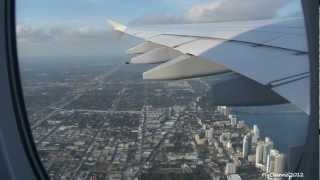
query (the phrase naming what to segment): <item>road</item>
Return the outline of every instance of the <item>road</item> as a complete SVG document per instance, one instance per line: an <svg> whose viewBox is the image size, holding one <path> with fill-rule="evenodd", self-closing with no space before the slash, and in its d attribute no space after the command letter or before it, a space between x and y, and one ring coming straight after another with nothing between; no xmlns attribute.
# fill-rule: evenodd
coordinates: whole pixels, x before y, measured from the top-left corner
<svg viewBox="0 0 320 180"><path fill-rule="evenodd" d="M43 118L36 121L36 123L31 126L31 129L33 129L37 127L43 122L47 120L52 117L55 113L59 111L59 110L56 109L62 109L66 107L66 106L80 98L83 94L91 90L95 89L105 82L108 77L109 77L118 70L122 67L122 65L118 65L120 66L117 66L113 69L112 70L94 78L93 80L86 84L80 89L75 89L74 91L76 95L72 96L74 97L67 98L63 97L62 100L59 101L60 103L55 104L55 108L44 117Z"/></svg>

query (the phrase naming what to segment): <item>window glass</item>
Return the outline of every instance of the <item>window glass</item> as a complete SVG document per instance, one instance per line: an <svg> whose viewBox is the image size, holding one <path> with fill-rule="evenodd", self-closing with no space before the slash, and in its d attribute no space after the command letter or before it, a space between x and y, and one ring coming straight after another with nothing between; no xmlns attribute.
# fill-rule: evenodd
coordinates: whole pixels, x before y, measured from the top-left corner
<svg viewBox="0 0 320 180"><path fill-rule="evenodd" d="M34 141L43 164L52 180L178 180L182 179L199 180L210 180L239 179L249 180L266 179L268 174L289 172L296 156L289 156L293 148L302 145L305 140L308 121L307 111L300 106L301 99L291 101L291 96L286 94L290 86L285 90L281 89L285 83L281 77L297 80L296 77L308 78L307 72L297 73L300 69L294 63L288 67L297 70L296 74L285 76L286 70L274 72L271 67L278 68L276 64L267 64L275 59L264 59L276 51L277 62L285 62L289 55L293 57L292 62L306 55L307 51L295 37L304 33L304 29L297 29L299 19L303 21L300 0L232 0L192 0L188 1L172 0L109 1L97 0L41 0L17 0L17 36L20 67L25 101ZM165 61L177 58L182 54L196 58L198 54L202 59L192 59L185 64L178 64L176 69L172 66L165 67L162 74L173 77L172 73L184 77L167 80L142 79L150 76L145 72L157 67ZM146 41L153 43L142 50L157 48L158 52L142 58L142 52L127 54L129 49ZM225 57L231 57L239 61L250 62L247 70L232 64L221 64ZM260 71L252 72L259 64L254 62L264 63L269 74L256 76ZM218 67L217 74L212 72L212 64L207 64L212 54L218 55L214 65ZM140 61L151 61L150 64L133 63L140 55ZM139 32L131 31L130 27L140 28ZM211 43L221 42L216 48ZM231 105L218 104L228 101ZM149 34L140 32L149 29ZM254 61L246 58L241 57L254 57ZM225 43L229 38L235 41ZM195 65L192 60L200 60ZM189 73L197 74L190 78ZM281 33L274 29L289 33ZM209 44L208 49L202 49ZM179 51L172 51L173 47ZM284 21L292 23L288 25Z"/></svg>

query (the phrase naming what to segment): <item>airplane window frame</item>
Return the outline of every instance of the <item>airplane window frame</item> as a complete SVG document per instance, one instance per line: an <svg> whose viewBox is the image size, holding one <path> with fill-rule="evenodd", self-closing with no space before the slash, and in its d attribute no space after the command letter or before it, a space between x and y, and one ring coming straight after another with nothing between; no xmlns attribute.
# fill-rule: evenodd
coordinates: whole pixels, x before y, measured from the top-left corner
<svg viewBox="0 0 320 180"><path fill-rule="evenodd" d="M12 107L16 121L17 127L15 130L19 135L23 145L25 153L35 176L38 179L45 180L49 179L47 172L43 166L37 151L32 137L32 133L30 128L25 106L20 77L17 53L16 40L15 5L15 0L2 0L0 6L0 10L4 10L0 15L0 25L5 25L0 27L0 32L2 32L6 35L0 38L0 53L4 57L0 56L0 58L4 60L7 65L6 67L1 67L0 71L6 69L8 76L7 82L0 79L1 84L2 83L8 82L2 86L8 86L11 91L11 96L9 96L0 103L12 102ZM319 79L318 73L319 58L318 54L319 44L318 45L319 27L316 22L319 22L318 11L318 5L316 1L302 0L305 11L305 20L307 29L308 41L310 56L311 88L311 112L309 124L309 132L306 144L311 143L311 145L316 145L316 148L311 148L312 158L314 158L313 162L314 174L319 168L318 160L319 158L319 142L317 138L320 130L314 127L319 127L319 101L318 97ZM12 173L16 173L13 168Z"/></svg>
<svg viewBox="0 0 320 180"><path fill-rule="evenodd" d="M17 53L16 38L16 23L15 0L2 0L0 6L1 10L3 10L0 16L1 18L0 23L4 26L0 26L1 29L0 32L3 32L4 36L0 38L0 43L5 46L0 46L0 54L4 54L3 61L5 61L6 67L1 67L1 72L2 68L7 70L7 81L0 81L3 86L7 86L10 90L10 96L5 97L3 103L12 104L11 109L14 115L16 122L16 129L11 128L12 133L16 132L19 136L23 147L20 151L22 151L26 157L28 161L29 165L33 172L26 173L28 174L33 174L36 179L43 180L49 180L49 177L41 161L34 142L26 111L23 94L20 76L19 65ZM13 179L17 178L20 179L19 174L15 174L19 171L14 169L14 167L8 167L9 171L9 178ZM6 157L8 161L6 165L10 166L14 160ZM3 117L7 117L5 113ZM10 146L7 150L10 151ZM22 166L27 164L21 164Z"/></svg>

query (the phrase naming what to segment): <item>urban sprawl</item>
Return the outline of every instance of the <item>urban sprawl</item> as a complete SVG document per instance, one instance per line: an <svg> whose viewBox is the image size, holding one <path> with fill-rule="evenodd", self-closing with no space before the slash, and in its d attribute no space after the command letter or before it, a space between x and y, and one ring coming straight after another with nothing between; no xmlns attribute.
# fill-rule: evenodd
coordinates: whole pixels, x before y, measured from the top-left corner
<svg viewBox="0 0 320 180"><path fill-rule="evenodd" d="M151 179L160 180L186 179L199 180L259 180L270 178L262 175L273 173L277 174L286 173L286 155L278 151L272 139L260 136L260 128L256 125L250 126L233 113L230 108L223 106L210 106L203 95L209 88L207 82L199 79L163 82L138 80L136 73L120 68L112 68L109 72L96 75L91 72L80 74L73 72L67 72L65 77L48 81L45 77L50 75L43 73L38 73L41 78L29 79L25 80L25 90L29 116L34 138L40 157L52 180L147 180Z"/></svg>

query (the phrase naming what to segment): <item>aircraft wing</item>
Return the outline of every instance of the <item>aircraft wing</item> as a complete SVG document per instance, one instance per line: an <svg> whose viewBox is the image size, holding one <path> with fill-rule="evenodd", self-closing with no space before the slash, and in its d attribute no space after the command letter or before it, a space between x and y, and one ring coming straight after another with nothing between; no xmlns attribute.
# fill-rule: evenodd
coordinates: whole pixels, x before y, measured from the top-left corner
<svg viewBox="0 0 320 180"><path fill-rule="evenodd" d="M147 25L135 27L127 27L114 21L109 21L114 30L134 36L144 40L144 42L128 50L129 54L137 55L131 59L130 63L138 64L149 63L158 63L161 64L143 73L143 79L161 80L180 79L235 72L242 76L255 81L275 92L304 111L309 115L309 95L310 79L308 53L306 35L303 18L291 18L287 19L226 22L188 24L160 25Z"/></svg>

